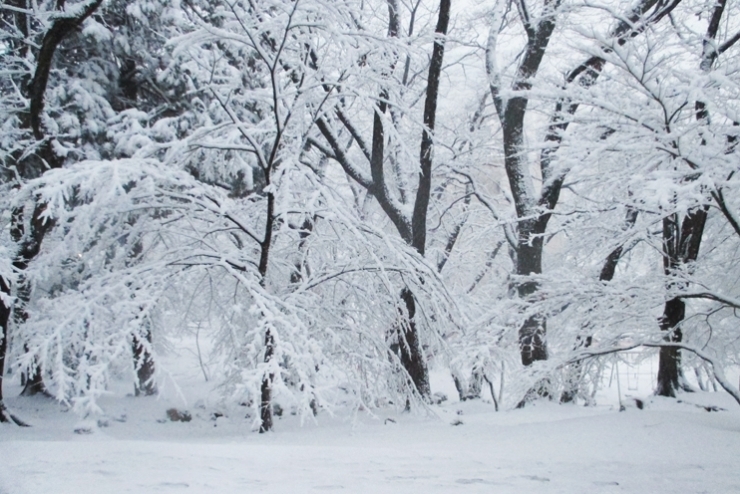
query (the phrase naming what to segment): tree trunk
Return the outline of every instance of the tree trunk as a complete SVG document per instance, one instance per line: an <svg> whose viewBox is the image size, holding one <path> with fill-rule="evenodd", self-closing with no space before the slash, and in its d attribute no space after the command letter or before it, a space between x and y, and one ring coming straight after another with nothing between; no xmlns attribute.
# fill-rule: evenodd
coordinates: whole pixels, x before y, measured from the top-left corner
<svg viewBox="0 0 740 494"><path fill-rule="evenodd" d="M444 55L445 41L450 16L451 0L441 0L435 34L439 37L435 39L429 68L423 120L424 124L420 149L420 166L419 179L411 222L411 244L423 257L425 253L427 227L427 214L431 190L434 143L433 139L436 122L436 116L440 79ZM402 332L399 332L400 354L402 364L412 379L417 391L424 400L428 400L431 395L428 371L422 346L419 340L419 331L415 320L416 308L416 301L411 291L407 288L402 290L401 296L407 309L408 325L401 325Z"/></svg>
<svg viewBox="0 0 740 494"><path fill-rule="evenodd" d="M663 251L664 271L667 276L671 276L677 269L689 265L697 260L707 216L707 206L688 212L679 226L679 214L673 214L663 220ZM656 395L670 397L675 397L680 384L680 349L663 347L659 351L659 369L657 379ZM665 339L670 342L682 342L682 334L680 326L685 316L685 303L679 296L667 301L664 307L664 312L659 322L661 330L667 332Z"/></svg>
<svg viewBox="0 0 740 494"><path fill-rule="evenodd" d="M531 221L520 222L516 270L518 276L529 276L542 273L542 260L543 238L535 228ZM536 314L529 317L519 329L519 341L522 365L528 366L537 361L546 360L548 356L546 341L546 321L543 315ZM536 293L539 285L534 281L526 281L517 285L517 291L520 298L524 300Z"/></svg>
<svg viewBox="0 0 740 494"><path fill-rule="evenodd" d="M53 221L49 219L43 220L41 217L45 209L44 205L38 204L34 206L31 220L29 224L28 233L26 230L22 211L17 210L12 213L11 237L19 246L13 265L20 273L15 286L15 304L11 310L13 323L18 327L22 326L28 319L26 308L30 301L31 293L31 286L23 274L31 261L37 256L40 250L42 241L47 233L53 226ZM22 380L24 387L21 393L22 396L33 396L39 394L51 396L46 387L43 380L43 369L34 357L34 364L23 371Z"/></svg>
<svg viewBox="0 0 740 494"><path fill-rule="evenodd" d="M661 347L659 353L659 364L658 369L656 395L670 397L675 397L679 386L680 364L681 358L680 349L673 347ZM666 302L664 309L664 313L660 321L661 330L668 332L665 339L670 342L681 342L682 338L682 334L679 325L683 321L685 314L685 303L679 298L674 298Z"/></svg>
<svg viewBox="0 0 740 494"><path fill-rule="evenodd" d="M394 225L405 242L414 248L423 256L425 251L427 214L431 190L435 124L440 80L444 54L445 40L450 17L451 0L440 0L440 5L428 75L424 107L422 138L420 149L420 165L419 180L411 219L393 202L384 173L384 156L385 134L381 115L386 112L389 93L386 88L381 88L379 100L374 111L371 147L367 146L359 133L339 107L335 109L337 118L354 138L370 166L370 179L364 177L349 159L344 148L322 117L316 120L316 125L333 152L333 158L337 160L348 175L375 197L384 212ZM416 301L409 288L404 288L400 295L409 318L406 323L389 331L390 352L396 352L422 398L429 399L429 379L416 322L413 318L416 312ZM398 6L397 0L388 0L389 16L388 37L397 37L399 29ZM312 68L317 69L315 55L311 59Z"/></svg>
<svg viewBox="0 0 740 494"><path fill-rule="evenodd" d="M663 220L663 235L664 269L666 275L671 275L674 269L697 260L707 216L708 205L688 212L682 223L678 225L678 215L674 214ZM676 348L660 348L656 395L674 397L680 385L680 350ZM726 0L720 0L714 4L703 45L700 69L705 74L711 71L714 62L722 50L715 47L715 42L726 5ZM679 298L674 298L666 302L663 315L659 321L661 330L668 332L665 340L673 342L680 342L682 338L680 324L685 316L685 303ZM696 119L699 125L709 123L709 114L705 104L701 100L695 103ZM719 201L724 214L723 201ZM701 146L706 144L702 139ZM715 199L722 196L714 195Z"/></svg>
<svg viewBox="0 0 740 494"><path fill-rule="evenodd" d="M263 240L261 244L260 262L258 268L261 284L265 287L273 231L275 199L272 192L267 192L267 215ZM260 425L259 432L264 433L272 430L273 425L272 408L272 386L275 376L271 373L267 373L262 379L260 394ZM272 361L275 350L275 343L274 338L269 329L266 330L264 339L265 351L263 362L268 364ZM269 169L265 171L267 186L271 181L270 172Z"/></svg>
<svg viewBox="0 0 740 494"><path fill-rule="evenodd" d="M11 308L7 306L0 300L0 394L0 423L13 423L19 426L29 426L27 424L9 412L4 404L3 391L3 384L8 341L8 331L11 312ZM4 278L0 277L0 290L4 296L10 297L10 287Z"/></svg>
<svg viewBox="0 0 740 494"><path fill-rule="evenodd" d="M543 240L541 235L545 230L550 214L535 214L536 199L533 195L533 188L524 147L524 122L528 104L528 94L543 58L555 26L555 17L553 13L533 24L524 18L528 41L511 88L512 97L505 99L501 96L503 88L498 85L499 74L491 73L492 65L488 67L491 84L491 92L502 127L505 169L514 201L518 223L516 274L523 277L541 274ZM545 316L533 315L527 319L519 329L519 342L522 363L527 366L536 361L547 359ZM516 286L520 298L525 299L537 291L537 282L526 281ZM487 57L495 59L495 25L490 36ZM556 0L551 6L556 10L560 2Z"/></svg>
<svg viewBox="0 0 740 494"><path fill-rule="evenodd" d="M47 389L44 382L41 366L37 364L32 371L25 374L24 387L21 393L21 396L34 396L39 394L51 397L51 395Z"/></svg>
<svg viewBox="0 0 740 494"><path fill-rule="evenodd" d="M272 383L275 377L271 372L264 376L261 384L260 409L260 420L261 420L259 432L264 433L273 429L272 402ZM268 363L272 360L274 352L274 338L268 329L265 334L265 351L264 362Z"/></svg>
<svg viewBox="0 0 740 494"><path fill-rule="evenodd" d="M134 366L136 373L137 381L135 385L135 396L148 396L155 395L157 391L156 383L154 382L155 364L150 350L152 343L152 333L148 329L145 335L145 341L141 341L134 335L132 347L133 353Z"/></svg>
<svg viewBox="0 0 740 494"><path fill-rule="evenodd" d="M7 341L9 317L11 311L1 299L0 301L0 330L3 334L0 334L0 422L3 423L11 422L10 414L5 409L3 397L3 381L5 366L5 359L7 351ZM9 286L4 279L0 278L0 287L5 298L10 296Z"/></svg>
<svg viewBox="0 0 740 494"><path fill-rule="evenodd" d="M502 129L505 168L518 219L519 236L517 244L517 275L524 276L541 273L542 241L552 210L556 207L565 176L551 166L562 138L579 105L564 97L558 100L544 140L548 143L540 153L540 167L543 186L538 198L534 197L533 186L524 144L524 122L527 111L529 94L555 28L557 10L562 2L558 0L545 1L550 11L539 19L532 19L523 4L517 6L527 38L527 44L521 56L517 71L509 91L502 86L502 78L495 69L498 29L506 23L506 13L497 11L486 51L486 64L491 92ZM667 15L679 2L666 5L656 0L642 0L612 32L611 36L621 45L648 25ZM524 322L519 331L521 358L524 366L547 358L545 316L534 315ZM571 71L566 80L567 85L576 82L586 89L595 83L605 63L602 57L594 56ZM528 282L518 286L519 296L530 296L537 291L537 284ZM655 14L643 20L643 14L657 4Z"/></svg>
<svg viewBox="0 0 740 494"><path fill-rule="evenodd" d="M422 348L419 339L415 320L416 308L416 301L412 293L407 288L401 291L401 297L405 305L407 312L407 324L399 324L397 329L398 349L398 355L402 365L410 377L414 386L423 399L427 399L431 394L427 367Z"/></svg>

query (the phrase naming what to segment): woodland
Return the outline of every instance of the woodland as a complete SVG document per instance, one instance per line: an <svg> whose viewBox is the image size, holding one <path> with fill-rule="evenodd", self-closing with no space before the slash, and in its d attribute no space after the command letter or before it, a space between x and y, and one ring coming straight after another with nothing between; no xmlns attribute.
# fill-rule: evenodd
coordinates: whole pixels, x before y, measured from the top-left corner
<svg viewBox="0 0 740 494"><path fill-rule="evenodd" d="M23 426L27 421L3 402L2 382L20 382L23 396L46 395L84 417L104 414L100 399L122 380L136 396L153 395L172 378L162 361L176 341L191 341L204 379L214 386L223 402L251 409L253 430L271 431L278 407L308 418L326 411L396 409L420 410L441 399L430 387L430 370L445 369L463 402L486 394L495 410L529 406L534 401L592 404L607 360L631 350L659 363L653 392L665 398L700 390L725 390L740 404L736 375L740 360L740 148L740 2L728 0L2 0L0 16L0 421Z"/></svg>

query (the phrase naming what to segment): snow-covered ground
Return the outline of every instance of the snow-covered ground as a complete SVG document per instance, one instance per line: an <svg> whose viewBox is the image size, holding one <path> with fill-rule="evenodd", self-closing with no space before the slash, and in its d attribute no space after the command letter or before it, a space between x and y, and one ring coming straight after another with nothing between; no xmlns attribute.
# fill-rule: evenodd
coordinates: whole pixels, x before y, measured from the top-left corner
<svg viewBox="0 0 740 494"><path fill-rule="evenodd" d="M352 418L320 414L318 421L303 425L287 413L276 422L276 432L262 435L250 431L250 420L233 411L230 416L213 419L209 410L191 407L193 420L184 424L165 421L165 410L176 402L161 398L111 398L106 404L109 424L85 435L72 432L79 420L70 412L63 413L58 405L44 398L11 398L7 403L34 427L0 426L0 494L209 492L220 493L293 493L331 491L382 493L603 493L740 493L740 407L721 392L683 395L681 401L649 398L643 411L631 406L621 413L614 404L591 407L565 406L542 402L521 410L494 412L493 405L479 401L433 406L429 415L388 412L372 417L363 412ZM694 403L717 405L727 410L708 412ZM10 386L5 393L12 397L18 390Z"/></svg>

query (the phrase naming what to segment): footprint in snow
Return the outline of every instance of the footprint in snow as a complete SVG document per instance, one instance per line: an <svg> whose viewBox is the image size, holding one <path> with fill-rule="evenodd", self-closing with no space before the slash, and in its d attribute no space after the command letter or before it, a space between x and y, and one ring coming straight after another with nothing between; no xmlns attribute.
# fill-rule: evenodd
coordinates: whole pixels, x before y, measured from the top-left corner
<svg viewBox="0 0 740 494"><path fill-rule="evenodd" d="M541 477L534 475L522 475L523 478L535 481L544 482L549 482L550 480L549 478Z"/></svg>
<svg viewBox="0 0 740 494"><path fill-rule="evenodd" d="M494 484L494 482L479 478L472 478L468 479L464 478L460 478L462 479L457 479L456 482L460 484Z"/></svg>

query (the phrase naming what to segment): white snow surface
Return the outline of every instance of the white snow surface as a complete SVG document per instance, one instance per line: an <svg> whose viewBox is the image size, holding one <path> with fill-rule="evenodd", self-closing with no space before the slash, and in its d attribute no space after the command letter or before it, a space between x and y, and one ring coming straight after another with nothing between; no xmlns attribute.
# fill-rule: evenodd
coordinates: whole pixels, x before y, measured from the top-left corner
<svg viewBox="0 0 740 494"><path fill-rule="evenodd" d="M478 400L430 407L429 413L376 412L375 417L363 412L348 416L322 414L302 426L287 410L270 434L250 432L251 421L234 409L225 417L212 418L213 410L190 406L193 420L186 423L165 422L165 410L183 403L155 397L111 397L106 404L108 426L94 427L88 435L72 432L81 425L77 417L47 398L12 398L19 389L6 385L7 405L34 427L0 426L0 494L87 493L291 493L336 491L358 493L726 493L740 492L740 476L737 460L740 455L740 407L722 393L684 394L679 400L647 398L643 411L631 406L621 413L615 405L588 407L539 402L520 410L495 412L492 404ZM709 412L697 405L717 405L725 410Z"/></svg>

